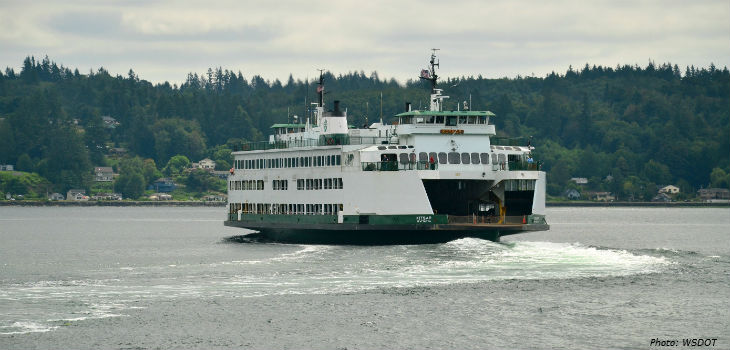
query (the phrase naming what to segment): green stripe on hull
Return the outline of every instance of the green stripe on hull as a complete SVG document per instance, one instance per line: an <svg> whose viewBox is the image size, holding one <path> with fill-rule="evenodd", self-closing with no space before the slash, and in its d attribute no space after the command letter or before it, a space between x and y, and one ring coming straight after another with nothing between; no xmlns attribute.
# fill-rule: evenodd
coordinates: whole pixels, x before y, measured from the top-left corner
<svg viewBox="0 0 730 350"><path fill-rule="evenodd" d="M448 219L447 215L432 215L428 214L426 215L345 215L343 218L343 223L366 223L372 225L407 225L430 224L448 224Z"/></svg>

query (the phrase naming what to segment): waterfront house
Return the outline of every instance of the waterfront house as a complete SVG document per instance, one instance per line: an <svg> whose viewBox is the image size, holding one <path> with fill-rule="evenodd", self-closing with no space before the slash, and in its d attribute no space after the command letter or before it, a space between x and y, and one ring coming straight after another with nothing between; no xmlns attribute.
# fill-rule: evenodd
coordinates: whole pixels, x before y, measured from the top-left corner
<svg viewBox="0 0 730 350"><path fill-rule="evenodd" d="M579 191L575 189L569 189L565 191L564 195L567 199L572 200L579 200L581 197L581 195Z"/></svg>
<svg viewBox="0 0 730 350"><path fill-rule="evenodd" d="M610 192L587 192L587 197L591 200L595 201L610 202L615 201L615 196Z"/></svg>
<svg viewBox="0 0 730 350"><path fill-rule="evenodd" d="M114 180L114 175L112 167L96 167L94 168L95 180L97 182L110 182Z"/></svg>
<svg viewBox="0 0 730 350"><path fill-rule="evenodd" d="M155 193L147 197L151 200L159 201L162 200L172 200L172 196L166 193Z"/></svg>
<svg viewBox="0 0 730 350"><path fill-rule="evenodd" d="M59 193L51 193L53 194L49 195L48 199L52 201L58 201L63 200L65 199L63 195Z"/></svg>
<svg viewBox="0 0 730 350"><path fill-rule="evenodd" d="M667 193L661 192L663 193L659 193L654 197L653 197L651 201L654 202L671 202L672 200L672 199Z"/></svg>
<svg viewBox="0 0 730 350"><path fill-rule="evenodd" d="M214 171L216 164L216 162L208 158L206 158L196 163L192 163L191 168L196 169L202 169L210 171Z"/></svg>
<svg viewBox="0 0 730 350"><path fill-rule="evenodd" d="M661 187L658 191L658 193L672 194L676 194L680 192L680 189L677 187L672 185L668 185L668 186Z"/></svg>
<svg viewBox="0 0 730 350"><path fill-rule="evenodd" d="M14 171L14 166L10 164L0 164L0 171Z"/></svg>
<svg viewBox="0 0 730 350"><path fill-rule="evenodd" d="M110 116L103 116L101 117L106 128L115 128L121 124L114 118Z"/></svg>
<svg viewBox="0 0 730 350"><path fill-rule="evenodd" d="M118 157L124 156L127 152L126 148L117 147L115 148L111 148L109 151L109 156Z"/></svg>
<svg viewBox="0 0 730 350"><path fill-rule="evenodd" d="M730 201L730 190L723 188L707 188L698 190L698 194L700 198L704 201L709 202L721 202Z"/></svg>
<svg viewBox="0 0 730 350"><path fill-rule="evenodd" d="M84 189L71 189L67 192L66 199L66 200L71 201L88 201L89 199Z"/></svg>
<svg viewBox="0 0 730 350"><path fill-rule="evenodd" d="M588 179L586 178L578 177L574 177L569 180L579 185L584 185L588 184Z"/></svg>
<svg viewBox="0 0 730 350"><path fill-rule="evenodd" d="M176 185L171 178L159 178L152 184L148 186L148 190L154 190L157 192L171 192L176 189Z"/></svg>
<svg viewBox="0 0 730 350"><path fill-rule="evenodd" d="M223 202L227 201L227 196L223 194L218 194L214 195L208 195L204 196L203 200L206 201L221 202Z"/></svg>
<svg viewBox="0 0 730 350"><path fill-rule="evenodd" d="M122 195L119 193L99 193L91 197L92 200L103 201L118 200L122 200Z"/></svg>

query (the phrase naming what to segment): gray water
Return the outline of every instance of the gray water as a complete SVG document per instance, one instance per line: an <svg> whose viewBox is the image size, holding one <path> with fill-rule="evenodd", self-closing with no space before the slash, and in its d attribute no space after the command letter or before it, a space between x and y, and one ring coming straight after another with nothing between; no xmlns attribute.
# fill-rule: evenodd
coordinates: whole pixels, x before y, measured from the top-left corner
<svg viewBox="0 0 730 350"><path fill-rule="evenodd" d="M256 349L385 349L580 348L635 349L650 348L650 339L717 338L715 348L730 349L730 209L704 208L549 208L550 231L505 237L501 243L466 238L444 244L369 247L275 244L245 237L244 230L223 227L224 208L30 208L0 207L0 349L170 349L251 348Z"/></svg>

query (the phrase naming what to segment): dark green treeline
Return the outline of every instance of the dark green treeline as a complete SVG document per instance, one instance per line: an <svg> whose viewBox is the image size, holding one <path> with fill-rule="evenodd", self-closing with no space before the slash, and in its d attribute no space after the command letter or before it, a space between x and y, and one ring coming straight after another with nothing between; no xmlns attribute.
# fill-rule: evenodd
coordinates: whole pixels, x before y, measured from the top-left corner
<svg viewBox="0 0 730 350"><path fill-rule="evenodd" d="M545 77L523 77L496 79L473 77L450 78L439 84L451 98L446 103L446 109L463 108L464 101L471 101L472 109L493 111L499 137L532 136L537 155L549 172L549 194L558 195L570 184L570 177L587 177L591 189L616 192L621 199L651 199L658 185L676 184L685 192L708 186L727 186L730 169L730 74L727 69L686 67L683 71L676 65L651 63L644 67L624 65L613 68L587 65L579 70L570 69L564 74L553 73ZM130 154L153 160L160 168L176 155L183 155L194 161L207 157L222 159L233 142L267 140L270 124L291 121L291 115L307 116L307 104L316 101L315 82L289 79L285 82L265 80L259 76L244 78L241 73L217 68L200 75L190 73L183 85L153 84L141 79L131 69L126 76L112 76L103 68L84 74L56 64L46 57L40 61L27 57L20 72L8 69L0 73L0 164L14 164L20 170L37 172L52 182L59 190L88 185L92 167L104 165L109 147L125 147ZM347 108L351 124L360 125L378 120L382 114L386 123L410 101L415 109L427 106L429 88L416 79L404 85L378 77L377 73L352 72L338 77L327 72L325 100L330 108L332 100L341 100L343 108ZM113 117L119 125L105 123L104 116Z"/></svg>

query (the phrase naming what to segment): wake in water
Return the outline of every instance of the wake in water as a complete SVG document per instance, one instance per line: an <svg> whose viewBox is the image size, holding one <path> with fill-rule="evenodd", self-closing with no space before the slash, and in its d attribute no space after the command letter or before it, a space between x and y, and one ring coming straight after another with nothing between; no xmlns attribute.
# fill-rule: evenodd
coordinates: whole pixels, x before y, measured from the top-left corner
<svg viewBox="0 0 730 350"><path fill-rule="evenodd" d="M538 242L496 243L478 239L466 238L443 244L426 245L369 247L273 244L254 235L226 237L224 243L242 243L241 259L202 264L190 262L172 265L124 267L107 271L94 280L46 281L5 285L0 294L0 309L9 310L0 318L0 334L8 335L51 331L68 323L101 318L126 316L134 308L144 308L146 304L173 299L258 297L269 295L354 293L381 288L418 287L517 279L561 279L622 276L660 272L673 263L662 254L636 254L624 250L604 249L577 244ZM26 307L39 302L57 311L51 317L41 310L36 314L19 312Z"/></svg>

